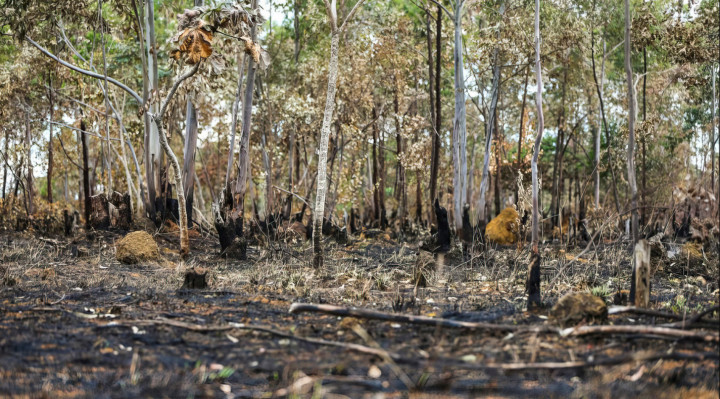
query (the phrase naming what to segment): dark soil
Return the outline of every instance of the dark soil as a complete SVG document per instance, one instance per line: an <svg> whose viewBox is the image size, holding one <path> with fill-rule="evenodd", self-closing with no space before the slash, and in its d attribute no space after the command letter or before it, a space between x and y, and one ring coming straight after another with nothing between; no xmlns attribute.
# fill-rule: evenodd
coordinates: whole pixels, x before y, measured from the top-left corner
<svg viewBox="0 0 720 399"><path fill-rule="evenodd" d="M643 335L617 335L562 337L557 334L474 332L369 320L351 320L319 314L289 314L292 302L324 303L471 321L535 325L546 324L547 308L531 314L525 311L524 280L528 255L513 248L492 249L475 257L450 252L441 271L429 274L427 288L417 287L412 278L418 244L400 244L385 238L353 241L347 248L329 245L324 271L313 271L308 244L274 242L264 248L248 247L248 260L241 262L220 258L216 237L193 236L191 257L179 267L176 233L155 233L165 265L124 265L115 260L114 242L124 235L118 232L104 232L70 238L45 238L27 233L0 233L0 397L118 397L334 397L554 397L622 398L627 397L718 397L718 343L682 340ZM570 256L551 246L543 255L543 303L553 305L562 293L602 288L609 302L615 290L628 287L630 253L621 245L607 244L599 251L597 260L569 262ZM717 258L700 273L672 274L660 268L653 278L651 306L659 310L690 315L719 303L717 281L696 276L717 270ZM706 360L659 360L557 370L479 370L480 366L491 364L598 361L646 351L706 355ZM187 326L227 326L233 323L266 327L291 335L379 347L401 356L395 361L331 346L319 345L257 331L238 329L195 331ZM203 290L181 290L186 268L201 267L209 271L210 288ZM605 324L663 324L674 320L626 314L609 317ZM74 257L73 247L85 249L86 256ZM718 320L715 312L705 320Z"/></svg>

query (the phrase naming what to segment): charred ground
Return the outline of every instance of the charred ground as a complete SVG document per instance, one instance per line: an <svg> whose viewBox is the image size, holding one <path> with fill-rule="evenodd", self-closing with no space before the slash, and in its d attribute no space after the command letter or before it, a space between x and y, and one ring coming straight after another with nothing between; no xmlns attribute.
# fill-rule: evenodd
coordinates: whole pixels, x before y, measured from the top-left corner
<svg viewBox="0 0 720 399"><path fill-rule="evenodd" d="M447 255L442 268L426 253L418 255L418 243L398 243L385 234L353 235L348 245L331 245L323 271L309 268L311 256L307 242L272 241L266 246L250 246L246 262L219 258L217 240L198 233L192 236L192 255L179 267L176 232L154 231L164 261L125 266L115 259L115 244L125 232L94 232L73 237L44 237L32 232L0 234L0 394L9 396L102 397L230 397L338 395L404 397L486 395L504 397L718 397L718 343L638 334L562 337L555 333L506 333L443 328L307 313L296 315L287 312L293 302L322 303L460 320L535 326L547 325L548 308L532 313L525 312L524 284L529 253L510 246L463 256L457 244ZM592 256L575 257L581 250L548 245L543 252L543 303L549 307L568 291L590 291L611 303L618 289L627 289L631 257L627 244L617 241L598 245ZM688 317L718 304L717 258L710 250L697 259L662 256L654 262L657 267L652 282L651 308ZM187 267L206 268L211 286L205 290L180 290ZM658 325L676 320L632 314L610 315L605 324ZM307 342L305 338L377 347L396 356L392 360L336 346ZM667 358L593 366L632 355L642 356L671 353ZM271 332L247 330L234 323L270 328ZM704 319L717 324L717 311ZM512 370L506 365L527 366ZM671 249L681 244L665 243ZM568 362L583 362L572 368Z"/></svg>

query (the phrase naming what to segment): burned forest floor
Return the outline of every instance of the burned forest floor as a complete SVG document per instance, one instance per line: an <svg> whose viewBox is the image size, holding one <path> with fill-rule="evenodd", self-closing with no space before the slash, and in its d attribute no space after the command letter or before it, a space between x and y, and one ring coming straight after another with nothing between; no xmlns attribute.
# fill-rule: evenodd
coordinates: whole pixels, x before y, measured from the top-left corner
<svg viewBox="0 0 720 399"><path fill-rule="evenodd" d="M116 261L116 243L127 233L118 231L79 232L75 237L45 236L32 232L0 232L0 397L104 398L169 397L447 397L718 398L718 311L712 311L685 328L676 325L718 305L718 259L714 244L696 245L694 253L683 251L683 242L662 242L664 252L654 255L650 307L657 315L613 311L605 320L586 320L570 325L652 326L690 333L686 336L662 335L655 331L603 332L581 335L561 334L548 317L551 307L567 292L588 292L602 298L610 307L624 302L620 290L629 289L632 255L629 244L620 240L573 247L550 242L542 246L542 310L526 311L525 281L530 253L511 245L463 254L458 243L442 260L418 251L419 238L402 243L385 234L352 236L346 246L327 241L324 269L311 268L312 252L308 241L269 241L249 247L246 262L220 258L217 237L199 233L191 235L191 255L184 263L178 258L177 232L148 229L160 247L161 261L128 265ZM318 312L289 313L295 302L363 308L388 313L509 326L507 330L412 324L404 321L335 316ZM208 271L208 289L181 289L187 268L202 268Z"/></svg>

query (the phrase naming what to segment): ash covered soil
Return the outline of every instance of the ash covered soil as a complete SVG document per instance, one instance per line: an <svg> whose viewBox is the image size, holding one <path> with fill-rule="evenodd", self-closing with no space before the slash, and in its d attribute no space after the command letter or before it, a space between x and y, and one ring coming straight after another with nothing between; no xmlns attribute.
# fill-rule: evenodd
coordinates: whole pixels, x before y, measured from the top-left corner
<svg viewBox="0 0 720 399"><path fill-rule="evenodd" d="M631 250L626 243L608 242L577 258L585 246L567 249L551 244L543 248L542 283L544 309L527 313L524 290L528 253L513 247L495 248L465 256L455 247L440 266L428 254L418 255L418 243L398 243L386 235L354 237L346 247L328 242L324 270L312 270L309 243L277 241L249 247L247 262L220 259L215 237L194 234L191 255L183 264L177 256L177 233L154 231L153 235L160 248L161 261L129 266L116 261L115 243L125 235L120 232L97 232L70 238L11 232L0 233L0 397L172 397L469 397L656 397L718 398L718 342L643 334L596 334L570 337L536 331L500 332L457 329L311 313L291 314L288 309L295 302L366 308L386 312L509 325L548 326L548 310L565 292L593 292L612 304L617 290L629 288ZM653 262L651 309L688 317L718 304L717 255L707 250L698 262L664 254ZM604 325L660 325L677 321L661 317L624 313L609 316ZM187 267L206 268L210 287L204 290L181 289ZM688 331L717 333L717 311ZM612 362L633 355L673 354L665 358ZM382 349L373 353L357 352L350 344Z"/></svg>

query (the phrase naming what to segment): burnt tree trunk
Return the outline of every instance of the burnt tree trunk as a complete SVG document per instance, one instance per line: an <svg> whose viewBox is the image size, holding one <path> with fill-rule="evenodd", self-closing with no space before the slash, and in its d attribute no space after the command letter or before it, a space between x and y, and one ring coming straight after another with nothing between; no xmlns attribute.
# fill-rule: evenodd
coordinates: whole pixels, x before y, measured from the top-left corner
<svg viewBox="0 0 720 399"><path fill-rule="evenodd" d="M433 201L438 197L437 182L439 168L441 143L440 137L441 133L441 102L441 67L442 49L441 45L442 29L442 8L438 3L437 10L436 23L435 72L434 76L435 80L435 88L434 104L435 108L434 117L434 126L431 132L432 136L431 163L431 169L429 187L429 210L433 209ZM436 216L434 212L430 212L431 217L431 221L436 221ZM430 75L430 80L434 77Z"/></svg>
<svg viewBox="0 0 720 399"><path fill-rule="evenodd" d="M400 220L401 231L405 226L405 220L407 209L407 196L405 184L405 170L401 160L403 151L403 139L401 133L401 127L399 111L399 99L398 86L396 83L395 88L393 101L395 117L397 161L396 166L397 179L396 180L396 198L398 202L398 212L396 216Z"/></svg>
<svg viewBox="0 0 720 399"><path fill-rule="evenodd" d="M186 126L184 152L182 175L183 181L183 187L186 199L186 204L187 222L188 226L192 226L193 204L194 193L195 159L195 154L198 135L198 123L196 110L192 101L189 97L186 102Z"/></svg>

